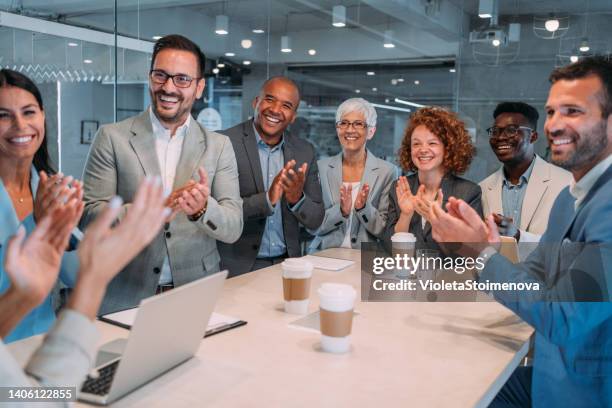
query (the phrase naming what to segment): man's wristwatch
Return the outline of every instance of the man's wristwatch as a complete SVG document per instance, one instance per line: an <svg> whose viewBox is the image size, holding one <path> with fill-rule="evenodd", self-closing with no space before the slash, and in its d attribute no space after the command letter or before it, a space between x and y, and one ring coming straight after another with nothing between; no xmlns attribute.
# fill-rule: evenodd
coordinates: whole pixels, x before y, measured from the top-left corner
<svg viewBox="0 0 612 408"><path fill-rule="evenodd" d="M188 219L191 221L196 221L200 219L205 212L206 210L206 206L201 209L201 210L194 214L188 216Z"/></svg>

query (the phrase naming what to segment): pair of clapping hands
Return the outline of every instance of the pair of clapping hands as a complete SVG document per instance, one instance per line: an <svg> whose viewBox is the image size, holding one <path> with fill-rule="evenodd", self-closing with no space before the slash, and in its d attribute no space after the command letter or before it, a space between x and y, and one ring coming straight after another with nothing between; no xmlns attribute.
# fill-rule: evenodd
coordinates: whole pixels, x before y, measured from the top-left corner
<svg viewBox="0 0 612 408"><path fill-rule="evenodd" d="M356 212L364 208L366 204L370 188L368 184L364 183L358 192L353 206L352 199L352 184L342 185L340 189L340 207L342 215L346 218L350 213L353 207Z"/></svg>
<svg viewBox="0 0 612 408"><path fill-rule="evenodd" d="M268 191L268 198L271 204L275 205L282 197L284 195L287 202L291 205L295 205L302 197L308 167L308 163L303 163L299 168L295 169L296 161L292 159L293 160L288 161L275 177Z"/></svg>
<svg viewBox="0 0 612 408"><path fill-rule="evenodd" d="M165 201L165 205L171 209L173 215L182 211L188 216L192 216L205 211L207 206L210 190L208 183L208 175L203 167L198 167L198 174L201 179L197 182L192 179L183 186L171 192Z"/></svg>
<svg viewBox="0 0 612 408"><path fill-rule="evenodd" d="M121 209L122 200L115 196L86 231L77 251L80 267L74 291L68 303L67 307L80 312L91 319L95 317L107 285L116 274L155 237L171 210L164 205L164 193L159 177L146 179L140 186L126 215L115 228L111 228ZM20 299L20 303L31 309L40 304L46 297L57 280L61 259L72 231L79 220L83 210L83 203L78 193L73 191L66 198L44 208L33 232L27 238L23 226L19 228L17 234L10 239L6 250L5 269L11 281L11 285L7 293ZM80 183L75 183L76 187L68 187L69 181L64 184L64 188L80 190ZM49 184L47 194L52 194L53 185ZM60 187L60 194L69 194Z"/></svg>
<svg viewBox="0 0 612 408"><path fill-rule="evenodd" d="M443 200L443 194L441 189L439 189L436 196L432 200L426 196L425 185L421 184L418 189L416 194L412 194L409 184L405 176L400 176L396 186L396 193L400 210L404 215L412 216L415 211L429 222L429 215L432 204L435 203L439 206L442 206Z"/></svg>

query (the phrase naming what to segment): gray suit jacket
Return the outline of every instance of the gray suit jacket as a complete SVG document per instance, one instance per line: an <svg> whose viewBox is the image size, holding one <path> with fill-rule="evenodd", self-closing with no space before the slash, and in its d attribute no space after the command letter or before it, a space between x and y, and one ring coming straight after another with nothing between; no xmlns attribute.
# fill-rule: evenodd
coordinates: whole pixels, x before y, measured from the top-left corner
<svg viewBox="0 0 612 408"><path fill-rule="evenodd" d="M271 213L267 202L257 144L251 119L224 131L231 141L237 158L240 187L240 195L243 199L244 221L244 231L238 242L232 245L221 244L219 248L224 268L228 268L231 276L242 274L251 270L259 250L265 226L266 219ZM302 255L300 240L300 223L310 229L317 229L324 218L324 209L322 201L318 170L313 146L309 142L285 132L283 150L285 163L295 158L298 167L304 162L308 163L307 177L304 189L305 199L296 211L291 211L283 197L281 206L285 241L288 257L297 257Z"/></svg>
<svg viewBox="0 0 612 408"><path fill-rule="evenodd" d="M137 257L116 276L110 284L100 310L100 315L138 305L140 300L155 293L164 259L168 253L174 285L181 285L219 271L219 255L217 249L217 240L231 243L238 239L242 231L242 201L239 194L236 159L229 139L225 136L205 130L196 120L191 120L182 148L173 188L181 187L190 179L197 179L197 168L203 166L207 172L211 191L205 214L198 221L190 221L183 213L179 213ZM114 195L120 195L125 202L123 216L140 183L147 176L160 175L152 127L148 110L138 116L101 127L90 150L83 175L85 210L80 224L84 226L92 221Z"/></svg>
<svg viewBox="0 0 612 408"><path fill-rule="evenodd" d="M360 242L376 241L386 227L389 198L389 191L393 182L400 175L397 167L386 161L378 158L368 151L364 171L361 182L369 184L370 190L366 204L362 210L351 212L351 246L355 249L360 249ZM319 160L318 164L320 172L324 206L325 206L325 217L320 227L311 233L316 236L309 246L309 251L321 250L327 248L340 247L345 237L348 219L343 216L340 209L340 188L342 184L342 152L337 155Z"/></svg>
<svg viewBox="0 0 612 408"><path fill-rule="evenodd" d="M483 214L481 196L481 188L475 183L448 173L442 178L441 187L443 194L443 208L446 208L447 199L451 196L462 199L478 212L481 218ZM420 246L441 251L441 249L433 239L430 224L426 223L424 229L422 226L422 218L419 214L415 212L411 219L410 223L409 232L415 235L417 242L417 246ZM395 226L399 218L401 212L399 206L396 191L397 180L391 185L388 216L388 220L384 236L384 242L387 249L390 250L390 239L394 232ZM407 176L408 181L412 193L416 194L420 184L418 178L417 173Z"/></svg>

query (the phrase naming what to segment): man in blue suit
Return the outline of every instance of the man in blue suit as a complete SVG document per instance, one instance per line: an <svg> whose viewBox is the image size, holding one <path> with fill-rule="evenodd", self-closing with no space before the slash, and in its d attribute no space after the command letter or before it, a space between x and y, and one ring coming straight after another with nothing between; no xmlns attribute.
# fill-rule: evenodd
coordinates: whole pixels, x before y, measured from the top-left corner
<svg viewBox="0 0 612 408"><path fill-rule="evenodd" d="M463 255L484 257L486 263L478 278L482 282L538 282L542 289L539 300L502 291L493 293L495 298L536 329L534 366L518 368L492 403L490 407L612 407L612 399L612 265L612 61L601 57L592 57L553 71L550 78L552 85L546 105L547 118L544 128L551 150L553 163L572 172L574 181L558 195L551 211L548 227L537 248L523 264L514 265L498 253L499 235L491 214L484 223L464 201L450 198L446 212L434 203L430 212L433 237L439 242L462 242L461 251Z"/></svg>

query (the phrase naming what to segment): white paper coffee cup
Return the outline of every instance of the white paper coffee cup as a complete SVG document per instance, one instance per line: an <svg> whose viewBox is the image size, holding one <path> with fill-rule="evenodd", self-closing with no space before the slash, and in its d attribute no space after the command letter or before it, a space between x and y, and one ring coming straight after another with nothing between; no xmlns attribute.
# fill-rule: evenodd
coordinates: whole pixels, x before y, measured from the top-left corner
<svg viewBox="0 0 612 408"><path fill-rule="evenodd" d="M351 285L332 283L324 283L318 290L320 301L320 317L321 341L321 346L324 351L334 353L344 353L350 350L350 335L352 328L353 310L356 297L356 291Z"/></svg>
<svg viewBox="0 0 612 408"><path fill-rule="evenodd" d="M415 256L416 244L416 237L412 233L406 232L397 232L391 236L392 250L392 256L394 257L397 255L403 256L406 255L413 258ZM404 269L397 269L396 272L396 276L403 278L413 275L410 270Z"/></svg>
<svg viewBox="0 0 612 408"><path fill-rule="evenodd" d="M288 258L281 265L282 269L284 306L285 312L293 314L306 314L308 310L310 290L310 285L313 268L313 264L299 258Z"/></svg>

